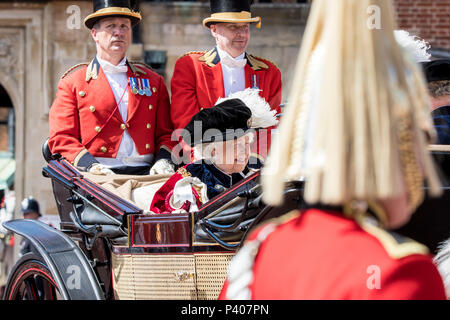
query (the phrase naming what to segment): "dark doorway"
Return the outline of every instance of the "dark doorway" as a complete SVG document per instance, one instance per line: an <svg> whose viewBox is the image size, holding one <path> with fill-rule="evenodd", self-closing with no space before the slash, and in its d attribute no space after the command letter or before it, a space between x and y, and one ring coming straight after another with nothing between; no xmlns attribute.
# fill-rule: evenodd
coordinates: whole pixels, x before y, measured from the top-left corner
<svg viewBox="0 0 450 320"><path fill-rule="evenodd" d="M15 122L14 109L9 95L4 88L0 84L0 154L4 153L8 153L10 156L14 156L15 145L14 132Z"/></svg>
<svg viewBox="0 0 450 320"><path fill-rule="evenodd" d="M0 85L0 190L13 189L15 168L16 168L15 157L15 119L14 108L10 97L4 87Z"/></svg>

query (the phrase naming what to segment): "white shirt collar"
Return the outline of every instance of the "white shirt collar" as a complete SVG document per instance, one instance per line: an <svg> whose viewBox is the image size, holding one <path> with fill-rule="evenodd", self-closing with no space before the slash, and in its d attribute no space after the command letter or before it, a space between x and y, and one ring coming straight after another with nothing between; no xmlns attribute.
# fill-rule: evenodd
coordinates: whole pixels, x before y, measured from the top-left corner
<svg viewBox="0 0 450 320"><path fill-rule="evenodd" d="M117 67L111 63L107 61L102 59L97 55L96 57L102 68L106 65L109 65L113 67ZM126 65L126 60L127 62L126 55L119 63L117 66L122 66Z"/></svg>
<svg viewBox="0 0 450 320"><path fill-rule="evenodd" d="M240 55L238 57L234 58L227 52L221 49L217 46L216 48L217 48L218 53L221 60L223 60L224 57L227 56L231 59L234 60L243 60L241 59L245 58L245 52L244 52Z"/></svg>

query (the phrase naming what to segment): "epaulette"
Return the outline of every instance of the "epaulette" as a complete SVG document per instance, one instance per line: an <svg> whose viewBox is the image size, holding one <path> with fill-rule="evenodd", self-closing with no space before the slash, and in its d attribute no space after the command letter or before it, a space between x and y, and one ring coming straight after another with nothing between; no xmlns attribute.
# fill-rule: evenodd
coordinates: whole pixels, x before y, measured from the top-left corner
<svg viewBox="0 0 450 320"><path fill-rule="evenodd" d="M192 51L188 52L181 56L180 58L193 54L199 54L203 55L206 51Z"/></svg>
<svg viewBox="0 0 450 320"><path fill-rule="evenodd" d="M198 58L199 61L203 62L210 67L214 67L215 65L214 61L218 53L217 52L215 49L216 48L211 49L211 50L203 52L203 55Z"/></svg>
<svg viewBox="0 0 450 320"><path fill-rule="evenodd" d="M146 72L142 69L135 65L139 65L143 66L148 69L152 70L152 67L143 62L137 61L129 61L130 67L131 68L133 73L137 73L138 72L144 74L146 74Z"/></svg>
<svg viewBox="0 0 450 320"><path fill-rule="evenodd" d="M272 64L278 68L278 67L274 61L273 63L273 61L266 58L264 58L251 54L249 54L253 57L257 59L266 61Z"/></svg>
<svg viewBox="0 0 450 320"><path fill-rule="evenodd" d="M68 74L77 68L83 66L88 66L89 64L89 62L84 62L73 66L66 71L61 77L61 79L65 78Z"/></svg>
<svg viewBox="0 0 450 320"><path fill-rule="evenodd" d="M379 241L386 251L391 258L398 259L414 254L428 254L429 252L428 248L424 245L413 240L409 238L396 233L385 229L381 227L376 219L367 215L360 216L356 220L362 229L371 235L375 237Z"/></svg>
<svg viewBox="0 0 450 320"><path fill-rule="evenodd" d="M267 59L256 56L252 54L247 54L247 57L252 67L255 71L262 69L268 69L269 67L264 61L268 62L272 64L276 67L278 68L275 63Z"/></svg>

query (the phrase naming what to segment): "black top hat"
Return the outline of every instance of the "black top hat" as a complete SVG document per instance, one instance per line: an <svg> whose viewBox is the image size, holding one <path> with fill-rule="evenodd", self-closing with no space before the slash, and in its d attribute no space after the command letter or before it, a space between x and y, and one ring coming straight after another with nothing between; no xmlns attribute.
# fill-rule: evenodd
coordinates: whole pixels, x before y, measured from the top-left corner
<svg viewBox="0 0 450 320"><path fill-rule="evenodd" d="M447 80L450 81L450 59L441 59L439 60L435 60L430 62L426 62L422 64L423 68L427 81L428 82L439 81L443 81Z"/></svg>
<svg viewBox="0 0 450 320"><path fill-rule="evenodd" d="M21 203L21 211L23 215L29 213L34 212L41 216L41 215L38 202L32 197L28 197L28 198L23 199Z"/></svg>
<svg viewBox="0 0 450 320"><path fill-rule="evenodd" d="M242 23L246 22L253 23L257 23L256 27L260 29L261 23L261 17L251 17L250 6L253 1L245 0L210 0L211 17L207 18L203 20L203 25L209 28L211 24L220 22L231 23Z"/></svg>
<svg viewBox="0 0 450 320"><path fill-rule="evenodd" d="M239 99L230 99L222 102L211 108L201 110L200 112L193 116L191 120L186 127L182 137L184 141L192 146L203 143L218 142L234 139L244 135L250 127L250 121L252 114L251 110Z"/></svg>
<svg viewBox="0 0 450 320"><path fill-rule="evenodd" d="M120 16L129 18L133 27L135 25L142 19L140 13L134 11L134 6L136 5L136 1L124 0L93 0L93 8L94 12L86 17L84 21L85 24L90 30L99 19L111 16Z"/></svg>

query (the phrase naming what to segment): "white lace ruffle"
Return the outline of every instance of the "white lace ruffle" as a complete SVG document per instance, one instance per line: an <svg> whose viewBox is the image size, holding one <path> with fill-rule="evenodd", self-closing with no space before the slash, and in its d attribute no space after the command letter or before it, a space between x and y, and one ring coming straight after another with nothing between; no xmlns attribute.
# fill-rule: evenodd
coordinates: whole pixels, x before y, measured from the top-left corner
<svg viewBox="0 0 450 320"><path fill-rule="evenodd" d="M253 268L255 259L259 250L260 245L277 226L274 222L263 227L259 232L255 240L247 241L230 262L227 276L228 286L226 294L226 299L231 300L250 300L252 295L250 287L253 281Z"/></svg>

